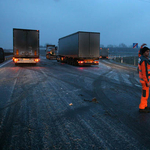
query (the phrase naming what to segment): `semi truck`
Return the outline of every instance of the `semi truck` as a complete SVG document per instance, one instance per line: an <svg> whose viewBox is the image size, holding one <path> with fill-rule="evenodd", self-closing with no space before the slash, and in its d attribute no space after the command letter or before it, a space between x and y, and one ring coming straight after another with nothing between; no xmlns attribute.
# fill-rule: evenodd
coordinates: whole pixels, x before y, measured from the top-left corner
<svg viewBox="0 0 150 150"><path fill-rule="evenodd" d="M107 58L108 60L109 48L100 48L100 58Z"/></svg>
<svg viewBox="0 0 150 150"><path fill-rule="evenodd" d="M20 29L14 28L13 29L13 60L15 64L16 65L20 63L33 63L35 64L39 62L40 61L39 56L39 30Z"/></svg>
<svg viewBox="0 0 150 150"><path fill-rule="evenodd" d="M79 31L73 34L60 38L58 42L58 46L57 61L64 62L65 62L72 65L98 65L99 63L99 56L100 38L100 33L98 32L87 32Z"/></svg>
<svg viewBox="0 0 150 150"><path fill-rule="evenodd" d="M49 59L56 59L56 51L57 49L55 45L47 45L46 48L46 58Z"/></svg>

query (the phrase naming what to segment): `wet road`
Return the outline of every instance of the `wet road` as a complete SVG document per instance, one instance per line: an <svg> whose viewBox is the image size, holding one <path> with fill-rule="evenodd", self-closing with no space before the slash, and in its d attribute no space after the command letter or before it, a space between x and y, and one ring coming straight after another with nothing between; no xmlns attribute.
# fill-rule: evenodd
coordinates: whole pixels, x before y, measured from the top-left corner
<svg viewBox="0 0 150 150"><path fill-rule="evenodd" d="M138 78L138 74L135 68L125 66L121 66L108 60L100 60L99 66L85 67L79 67L66 64L60 63L55 60L46 60L43 56L40 63L36 66L22 65L16 67L12 61L2 66L0 65L0 149L7 150L18 150L22 149L26 150L31 149L35 150L68 149L96 149L94 150L100 149L104 150L113 149L133 149L150 149L150 114L139 114L138 110L138 106L140 102L141 88ZM97 100L92 101L93 97Z"/></svg>

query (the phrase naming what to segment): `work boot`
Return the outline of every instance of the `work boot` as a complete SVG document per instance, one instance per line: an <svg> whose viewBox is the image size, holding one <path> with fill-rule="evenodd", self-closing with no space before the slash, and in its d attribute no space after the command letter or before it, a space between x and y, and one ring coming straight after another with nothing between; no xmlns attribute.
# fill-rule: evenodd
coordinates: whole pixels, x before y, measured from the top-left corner
<svg viewBox="0 0 150 150"><path fill-rule="evenodd" d="M146 109L139 109L139 112L142 113L150 113L150 110L145 108Z"/></svg>
<svg viewBox="0 0 150 150"><path fill-rule="evenodd" d="M146 106L148 107L145 107L145 109L150 110L150 107Z"/></svg>

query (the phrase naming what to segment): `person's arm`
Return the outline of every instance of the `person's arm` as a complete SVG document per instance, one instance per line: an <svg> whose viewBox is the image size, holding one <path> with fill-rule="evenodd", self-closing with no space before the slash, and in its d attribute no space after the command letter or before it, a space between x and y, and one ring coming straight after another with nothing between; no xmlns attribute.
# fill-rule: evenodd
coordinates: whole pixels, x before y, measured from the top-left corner
<svg viewBox="0 0 150 150"><path fill-rule="evenodd" d="M147 62L143 61L141 65L142 77L146 84L147 84L149 83L148 79L146 75L146 67L145 63Z"/></svg>

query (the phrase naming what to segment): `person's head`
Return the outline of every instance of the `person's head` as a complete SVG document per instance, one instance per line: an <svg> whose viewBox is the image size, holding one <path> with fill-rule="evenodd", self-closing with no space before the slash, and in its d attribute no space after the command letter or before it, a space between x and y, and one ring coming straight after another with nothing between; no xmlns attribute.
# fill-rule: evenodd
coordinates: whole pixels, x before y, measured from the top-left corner
<svg viewBox="0 0 150 150"><path fill-rule="evenodd" d="M143 56L148 57L149 55L149 48L147 47L143 47L141 53Z"/></svg>

